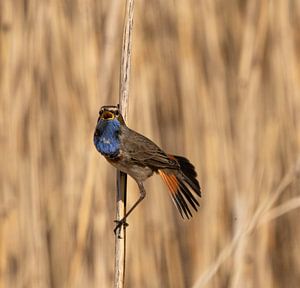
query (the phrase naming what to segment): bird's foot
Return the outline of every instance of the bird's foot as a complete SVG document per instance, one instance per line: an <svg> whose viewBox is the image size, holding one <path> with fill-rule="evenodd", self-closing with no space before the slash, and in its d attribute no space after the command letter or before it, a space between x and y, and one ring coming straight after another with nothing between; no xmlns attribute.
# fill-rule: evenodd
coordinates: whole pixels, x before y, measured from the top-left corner
<svg viewBox="0 0 300 288"><path fill-rule="evenodd" d="M127 224L125 220L127 219L122 219L120 220L116 220L113 222L117 223L114 229L114 232L115 236L118 230L118 238L121 239L123 238L120 235L121 229L124 224L125 229L129 224L128 223Z"/></svg>

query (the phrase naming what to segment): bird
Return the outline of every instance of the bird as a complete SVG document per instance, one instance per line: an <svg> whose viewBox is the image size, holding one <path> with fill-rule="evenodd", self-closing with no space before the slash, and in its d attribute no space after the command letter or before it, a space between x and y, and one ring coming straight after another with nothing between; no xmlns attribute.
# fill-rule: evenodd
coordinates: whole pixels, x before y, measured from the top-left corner
<svg viewBox="0 0 300 288"><path fill-rule="evenodd" d="M119 106L105 105L100 108L97 122L93 138L95 147L106 159L111 164L116 168L132 177L136 182L138 186L140 194L137 200L121 220L116 220L115 232L123 226L128 226L126 219L138 205L146 197L146 191L144 187L144 181L155 173L160 175L167 186L174 204L182 217L188 219L193 216L192 210L197 211L199 206L199 202L197 198L201 196L201 191L194 165L186 157L168 154L152 141L141 134L131 129L126 125L123 117L119 110Z"/></svg>

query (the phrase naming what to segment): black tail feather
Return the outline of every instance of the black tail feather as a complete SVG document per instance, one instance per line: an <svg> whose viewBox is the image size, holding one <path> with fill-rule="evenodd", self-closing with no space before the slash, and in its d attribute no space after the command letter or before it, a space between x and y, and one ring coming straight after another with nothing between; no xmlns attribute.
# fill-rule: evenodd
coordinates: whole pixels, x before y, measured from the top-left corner
<svg viewBox="0 0 300 288"><path fill-rule="evenodd" d="M167 185L174 203L183 218L191 218L192 214L191 210L199 211L197 210L200 205L195 194L197 194L197 196L201 196L201 191L199 183L197 179L197 174L193 165L189 161L189 160L183 157L170 155L170 158L176 159L180 167L180 171L178 170L157 170Z"/></svg>
<svg viewBox="0 0 300 288"><path fill-rule="evenodd" d="M197 206L199 206L199 203L192 193L191 193L183 182L180 182L180 190L184 196L185 198L190 204L194 209L196 211L198 211Z"/></svg>
<svg viewBox="0 0 300 288"><path fill-rule="evenodd" d="M187 218L190 219L188 218L192 217L192 214L186 202L181 193L176 193L176 195L175 196L181 209L184 213ZM184 216L181 212L181 215L184 219Z"/></svg>
<svg viewBox="0 0 300 288"><path fill-rule="evenodd" d="M188 219L192 217L193 216L190 207L191 206L195 211L198 211L197 207L201 206L191 191L188 189L183 180L179 179L179 177L176 177L177 180L179 185L178 188L175 193L172 193L171 195L178 210L183 218L187 218Z"/></svg>
<svg viewBox="0 0 300 288"><path fill-rule="evenodd" d="M180 156L174 156L175 158L178 162L183 173L185 177L185 179L184 179L187 183L194 191L195 193L201 197L201 189L198 181L196 177L197 177L197 172L196 174L195 167L190 162L187 158Z"/></svg>

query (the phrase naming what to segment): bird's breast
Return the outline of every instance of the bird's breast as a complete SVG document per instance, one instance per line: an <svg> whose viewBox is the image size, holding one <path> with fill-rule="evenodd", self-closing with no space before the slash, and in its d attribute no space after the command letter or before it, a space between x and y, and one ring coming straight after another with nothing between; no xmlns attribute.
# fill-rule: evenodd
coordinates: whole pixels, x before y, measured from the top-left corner
<svg viewBox="0 0 300 288"><path fill-rule="evenodd" d="M96 147L96 148L102 155L113 158L118 156L120 148L120 141L118 135L119 130L119 126L118 122L110 121L99 121L101 122L97 125L96 130L94 136L94 143Z"/></svg>
<svg viewBox="0 0 300 288"><path fill-rule="evenodd" d="M148 177L152 176L154 171L149 167L147 166L142 166L134 164L133 162L128 159L120 152L119 156L114 158L112 158L106 157L106 160L115 167L119 170L129 175L136 180L136 181L141 182L145 181Z"/></svg>
<svg viewBox="0 0 300 288"><path fill-rule="evenodd" d="M104 137L99 137L99 138L95 140L95 145L97 149L102 155L110 157L117 157L119 153L119 150L120 146L118 142L118 141Z"/></svg>

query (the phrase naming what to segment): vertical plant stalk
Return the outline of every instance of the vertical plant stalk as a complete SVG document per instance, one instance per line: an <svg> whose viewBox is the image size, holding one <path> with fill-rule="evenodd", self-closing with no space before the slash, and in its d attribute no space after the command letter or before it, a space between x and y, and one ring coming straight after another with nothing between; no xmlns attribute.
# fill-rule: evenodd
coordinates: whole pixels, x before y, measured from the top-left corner
<svg viewBox="0 0 300 288"><path fill-rule="evenodd" d="M130 68L131 60L131 50L132 34L133 22L134 0L126 0L126 9L124 21L123 39L122 50L120 73L119 109L124 118L126 123L127 118L129 91ZM123 225L119 232L117 231L115 238L115 264L114 287L117 288L124 288L125 272L126 244L126 231ZM117 176L116 219L121 220L126 212L126 195L127 175L121 171L117 171Z"/></svg>

